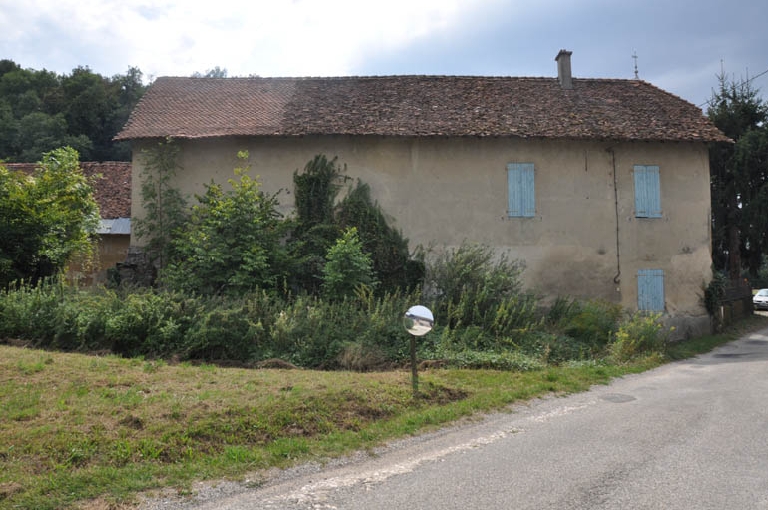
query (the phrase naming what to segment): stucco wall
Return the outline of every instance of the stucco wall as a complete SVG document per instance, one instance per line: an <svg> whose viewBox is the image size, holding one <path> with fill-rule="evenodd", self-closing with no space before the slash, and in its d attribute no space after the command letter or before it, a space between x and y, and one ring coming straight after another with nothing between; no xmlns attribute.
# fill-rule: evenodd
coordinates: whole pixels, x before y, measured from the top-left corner
<svg viewBox="0 0 768 510"><path fill-rule="evenodd" d="M374 196L414 246L441 248L460 246L463 240L488 244L526 262L525 282L546 296L563 295L609 299L633 310L637 305L637 269L664 269L667 313L676 316L707 316L700 299L702 285L709 281L711 260L709 212L710 203L707 149L704 144L670 143L627 143L461 138L358 138L338 137L211 139L178 142L182 149L177 186L187 194L199 193L211 179L224 183L238 164L236 152L247 148L254 175L259 175L266 191L286 190L279 196L287 214L293 203L292 173L321 152L347 166L347 174L370 184ZM534 163L535 171L536 216L532 218L509 218L507 214L507 163ZM633 168L637 164L660 166L662 218L635 219ZM138 182L134 181L134 218L142 216ZM134 161L134 180L142 173L141 157ZM140 154L142 143L136 143L134 154Z"/></svg>
<svg viewBox="0 0 768 510"><path fill-rule="evenodd" d="M105 283L107 280L107 271L118 263L124 262L127 255L130 243L130 236L126 234L113 234L109 235L101 234L98 239L93 261L84 267L81 261L73 261L67 268L66 274L69 279L77 282L82 285L90 285L96 283Z"/></svg>

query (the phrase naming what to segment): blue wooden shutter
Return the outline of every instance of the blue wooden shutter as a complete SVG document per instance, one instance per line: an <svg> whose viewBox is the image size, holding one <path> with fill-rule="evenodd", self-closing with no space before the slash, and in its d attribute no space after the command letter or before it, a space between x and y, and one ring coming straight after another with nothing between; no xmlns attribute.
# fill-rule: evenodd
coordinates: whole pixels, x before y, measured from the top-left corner
<svg viewBox="0 0 768 510"><path fill-rule="evenodd" d="M659 167L654 165L649 166L639 165L634 165L634 171L635 193L635 211L636 217L658 218L662 216L661 212L660 193L660 184Z"/></svg>
<svg viewBox="0 0 768 510"><path fill-rule="evenodd" d="M665 307L664 290L664 274L663 270L655 269L642 269L638 271L638 309L648 311L664 311Z"/></svg>
<svg viewBox="0 0 768 510"><path fill-rule="evenodd" d="M535 217L535 190L534 165L530 163L510 163L508 166L508 215L511 217Z"/></svg>

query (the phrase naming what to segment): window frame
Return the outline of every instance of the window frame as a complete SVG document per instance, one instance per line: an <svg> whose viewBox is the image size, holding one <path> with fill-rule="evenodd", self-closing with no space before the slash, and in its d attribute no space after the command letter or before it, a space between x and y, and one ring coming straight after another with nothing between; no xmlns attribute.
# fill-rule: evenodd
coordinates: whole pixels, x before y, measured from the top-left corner
<svg viewBox="0 0 768 510"><path fill-rule="evenodd" d="M535 168L533 163L507 163L507 189L508 193L507 216L511 218L521 217L526 218L535 217L536 213L535 194Z"/></svg>
<svg viewBox="0 0 768 510"><path fill-rule="evenodd" d="M640 218L662 218L660 183L660 169L659 165L633 165L635 201L635 217Z"/></svg>

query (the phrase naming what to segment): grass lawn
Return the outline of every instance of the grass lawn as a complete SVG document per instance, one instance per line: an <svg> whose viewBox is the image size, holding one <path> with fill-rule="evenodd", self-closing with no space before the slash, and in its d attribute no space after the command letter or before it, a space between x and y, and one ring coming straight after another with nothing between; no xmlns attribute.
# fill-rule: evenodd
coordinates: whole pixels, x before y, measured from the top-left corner
<svg viewBox="0 0 768 510"><path fill-rule="evenodd" d="M369 373L223 368L210 365L168 364L164 362L45 351L0 344L0 509L129 508L139 492L166 487L189 488L193 481L220 478L239 478L269 467L281 467L307 460L319 460L378 445L388 440L432 429L469 415L492 410L541 395L578 392L620 376L649 369L667 361L657 355L619 366L590 362L526 372L505 372L485 370L428 370L420 373L420 397L413 397L409 370ZM768 327L768 317L755 316L724 334L673 345L667 359L678 359L704 352L751 330Z"/></svg>

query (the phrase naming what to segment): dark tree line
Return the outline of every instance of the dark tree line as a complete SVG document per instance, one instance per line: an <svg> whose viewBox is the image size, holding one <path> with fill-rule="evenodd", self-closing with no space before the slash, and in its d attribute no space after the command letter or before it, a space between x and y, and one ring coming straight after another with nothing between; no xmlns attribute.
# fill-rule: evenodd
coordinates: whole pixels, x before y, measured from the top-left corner
<svg viewBox="0 0 768 510"><path fill-rule="evenodd" d="M745 271L754 279L758 276L768 251L768 106L748 81L732 81L721 75L719 79L719 88L714 92L707 111L708 116L719 129L734 140L734 144L717 144L710 147L710 163L712 206L713 261L715 269L725 272L733 279L740 278Z"/></svg>
<svg viewBox="0 0 768 510"><path fill-rule="evenodd" d="M78 67L68 75L61 75L45 70L24 69L11 60L0 60L0 160L8 162L38 162L44 153L63 146L71 146L79 152L81 161L131 160L130 148L127 143L115 143L111 140L123 126L133 108L146 90L146 86L142 83L142 72L137 68L129 68L126 74L105 77L93 72L87 67Z"/></svg>

